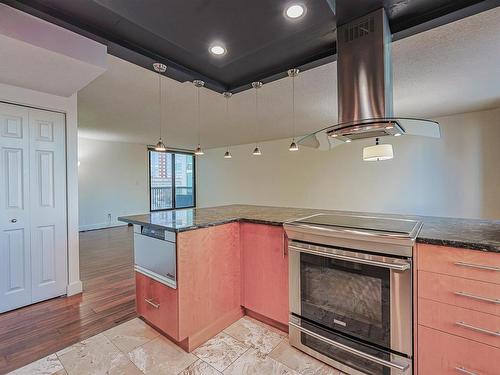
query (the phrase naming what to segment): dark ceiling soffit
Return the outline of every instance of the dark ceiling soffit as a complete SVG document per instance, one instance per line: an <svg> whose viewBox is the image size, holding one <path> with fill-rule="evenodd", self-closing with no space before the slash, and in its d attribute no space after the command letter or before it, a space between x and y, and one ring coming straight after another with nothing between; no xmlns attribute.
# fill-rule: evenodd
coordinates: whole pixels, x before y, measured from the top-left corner
<svg viewBox="0 0 500 375"><path fill-rule="evenodd" d="M256 78L265 84L287 77L288 75L287 73L288 69L297 68L302 72L336 61L337 55L328 53L321 57L317 56L311 61L305 62L301 64L294 66L290 66L279 69L277 73L268 74L264 74L262 79ZM241 85L228 90L235 94L252 88L251 82L247 84Z"/></svg>
<svg viewBox="0 0 500 375"><path fill-rule="evenodd" d="M152 66L154 62L160 62L167 65L168 69L165 75L180 82L192 81L196 79L200 79L204 81L207 88L221 93L227 90L225 86L214 80L171 60L135 44L130 43L93 26L81 22L63 13L34 1L26 0L21 1L15 0L1 0L7 5L37 17L86 37L107 46L108 53L142 67L153 72Z"/></svg>
<svg viewBox="0 0 500 375"><path fill-rule="evenodd" d="M118 38L92 26L80 22L54 9L31 0L2 0L3 3L89 38L107 46L110 54L152 71L152 63L161 62L168 66L166 76L181 82L192 81L197 78L205 81L206 87L220 93L227 91L237 93L251 88L251 82L235 87L228 87L199 73L146 49ZM393 33L393 41L402 39L458 20L496 7L500 6L500 0L485 0L480 2L412 27ZM333 47L331 53L312 57L298 66L281 67L254 79L267 83L283 78L287 76L286 69L297 68L304 71L332 62L336 60L336 51ZM333 12L335 12L335 0L326 0Z"/></svg>

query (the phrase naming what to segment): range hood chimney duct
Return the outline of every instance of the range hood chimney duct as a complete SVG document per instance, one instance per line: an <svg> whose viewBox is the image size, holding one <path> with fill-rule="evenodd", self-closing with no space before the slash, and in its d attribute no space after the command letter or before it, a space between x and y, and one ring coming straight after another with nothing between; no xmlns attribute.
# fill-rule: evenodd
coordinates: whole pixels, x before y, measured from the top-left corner
<svg viewBox="0 0 500 375"><path fill-rule="evenodd" d="M339 123L355 122L366 119L393 117L392 79L391 44L392 38L387 17L383 8L364 16L338 28L337 37L337 70L339 117Z"/></svg>

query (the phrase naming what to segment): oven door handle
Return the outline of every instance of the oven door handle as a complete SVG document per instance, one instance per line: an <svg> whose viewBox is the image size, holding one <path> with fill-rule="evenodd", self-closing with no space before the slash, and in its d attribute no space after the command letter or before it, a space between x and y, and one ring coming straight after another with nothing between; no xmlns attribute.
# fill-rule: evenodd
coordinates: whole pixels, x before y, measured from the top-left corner
<svg viewBox="0 0 500 375"><path fill-rule="evenodd" d="M401 264L392 263L372 260L354 257L343 255L330 253L299 247L293 245L289 245L288 248L290 250L321 256L358 263L370 265L387 268L398 271L405 271L411 268L409 263Z"/></svg>
<svg viewBox="0 0 500 375"><path fill-rule="evenodd" d="M293 326L300 331L325 343L337 348L348 352L364 359L378 364L387 367L397 370L401 372L405 372L409 368L409 364L402 364L385 360L350 347L346 345L322 336L314 332L304 328L297 324L289 321L289 325Z"/></svg>

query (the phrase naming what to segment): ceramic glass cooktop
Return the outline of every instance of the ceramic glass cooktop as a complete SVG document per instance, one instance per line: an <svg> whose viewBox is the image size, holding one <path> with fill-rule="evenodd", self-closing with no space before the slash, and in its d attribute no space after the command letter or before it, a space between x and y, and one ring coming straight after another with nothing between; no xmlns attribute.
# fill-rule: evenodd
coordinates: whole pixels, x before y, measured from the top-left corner
<svg viewBox="0 0 500 375"><path fill-rule="evenodd" d="M395 233L410 236L413 231L420 225L419 221L407 219L402 219L368 216L344 215L320 214L294 221L294 223L316 225L328 227L335 227L355 229L375 231Z"/></svg>

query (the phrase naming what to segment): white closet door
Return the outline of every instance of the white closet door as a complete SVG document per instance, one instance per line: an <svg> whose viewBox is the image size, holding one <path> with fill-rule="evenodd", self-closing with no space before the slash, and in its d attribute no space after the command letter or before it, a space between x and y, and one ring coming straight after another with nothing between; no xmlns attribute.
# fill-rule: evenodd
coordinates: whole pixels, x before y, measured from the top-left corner
<svg viewBox="0 0 500 375"><path fill-rule="evenodd" d="M30 224L29 201L29 138L28 109L21 107L0 103L0 313L31 303L32 298L31 289Z"/></svg>
<svg viewBox="0 0 500 375"><path fill-rule="evenodd" d="M65 294L67 285L67 235L66 212L66 174L65 151L65 118L63 114L40 110L29 109L30 141L30 209L31 243L32 291L32 302L36 302Z"/></svg>

